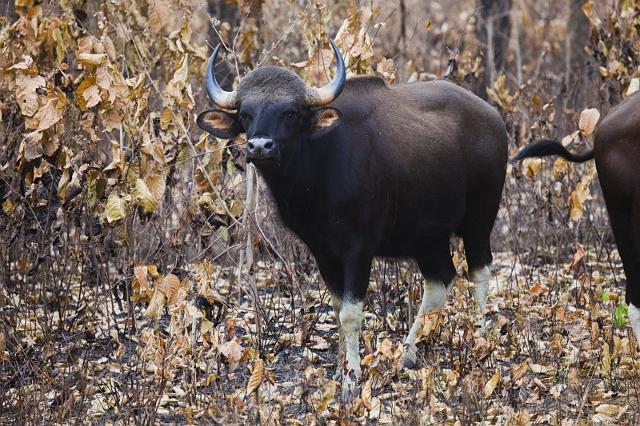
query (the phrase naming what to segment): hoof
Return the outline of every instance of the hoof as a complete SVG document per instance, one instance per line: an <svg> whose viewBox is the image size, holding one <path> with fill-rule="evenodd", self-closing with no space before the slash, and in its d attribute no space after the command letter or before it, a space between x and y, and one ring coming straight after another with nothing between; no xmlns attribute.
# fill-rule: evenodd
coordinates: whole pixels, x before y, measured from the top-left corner
<svg viewBox="0 0 640 426"><path fill-rule="evenodd" d="M480 333L481 335L485 333L487 324L486 319L483 315L476 323L476 327Z"/></svg>
<svg viewBox="0 0 640 426"><path fill-rule="evenodd" d="M333 374L332 379L336 381L341 381L343 376L342 371L342 369L339 365L336 369L335 373Z"/></svg>
<svg viewBox="0 0 640 426"><path fill-rule="evenodd" d="M417 349L415 346L411 346L405 345L404 349L404 353L401 359L400 364L401 369L415 369L417 366Z"/></svg>
<svg viewBox="0 0 640 426"><path fill-rule="evenodd" d="M345 377L342 381L342 387L341 394L343 403L350 403L356 399L360 393L360 389L357 382L349 377Z"/></svg>
<svg viewBox="0 0 640 426"><path fill-rule="evenodd" d="M418 365L417 361L417 357L415 355L411 356L409 354L405 354L401 359L400 365L401 369L415 369Z"/></svg>

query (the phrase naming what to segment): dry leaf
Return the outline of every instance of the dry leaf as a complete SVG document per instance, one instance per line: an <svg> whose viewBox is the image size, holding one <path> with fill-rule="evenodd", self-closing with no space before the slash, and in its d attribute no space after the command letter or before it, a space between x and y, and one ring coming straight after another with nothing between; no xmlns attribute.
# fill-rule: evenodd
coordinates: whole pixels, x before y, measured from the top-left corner
<svg viewBox="0 0 640 426"><path fill-rule="evenodd" d="M147 187L153 196L157 201L161 200L164 195L165 190L166 186L166 180L164 176L154 174L143 179Z"/></svg>
<svg viewBox="0 0 640 426"><path fill-rule="evenodd" d="M393 344L391 340L387 338L385 338L379 346L377 351L381 354L387 356L385 357L392 358L393 356Z"/></svg>
<svg viewBox="0 0 640 426"><path fill-rule="evenodd" d="M161 291L167 296L167 305L174 305L179 299L178 295L179 291L182 287L179 278L173 274L169 274L164 277L160 286Z"/></svg>
<svg viewBox="0 0 640 426"><path fill-rule="evenodd" d="M111 223L119 220L125 217L126 213L126 203L124 200L114 193L111 193L107 201L106 208L106 217L108 222Z"/></svg>
<svg viewBox="0 0 640 426"><path fill-rule="evenodd" d="M594 2L593 0L589 0L585 2L584 2L582 6L582 10L585 15L589 20L592 26L594 27L598 27L601 25L601 21L599 17L595 14L594 9Z"/></svg>
<svg viewBox="0 0 640 426"><path fill-rule="evenodd" d="M107 59L107 55L103 53L81 53L78 55L78 59L82 64L87 65L95 66L104 63Z"/></svg>
<svg viewBox="0 0 640 426"><path fill-rule="evenodd" d="M43 76L37 75L32 77L20 75L16 77L16 95L17 101L23 115L31 118L39 110L39 96L37 92L37 89L46 87L46 82Z"/></svg>
<svg viewBox="0 0 640 426"><path fill-rule="evenodd" d="M600 112L596 109L586 109L581 112L579 120L579 129L582 134L586 136L590 136L593 132L600 117Z"/></svg>
<svg viewBox="0 0 640 426"><path fill-rule="evenodd" d="M600 404L594 409L597 413L614 419L622 414L628 410L628 405L623 407L618 405L610 404Z"/></svg>
<svg viewBox="0 0 640 426"><path fill-rule="evenodd" d="M324 393L323 391L322 398L318 405L318 412L323 413L327 410L329 403L334 399L336 388L336 381L329 381L325 388Z"/></svg>
<svg viewBox="0 0 640 426"><path fill-rule="evenodd" d="M590 188L590 181L585 181L583 178L577 185L574 191L570 195L570 216L572 220L576 222L580 220L584 213L584 205L585 201L591 199Z"/></svg>
<svg viewBox="0 0 640 426"><path fill-rule="evenodd" d="M247 384L246 394L249 395L258 390L259 387L263 380L264 364L263 360L259 359L254 361L253 370Z"/></svg>
<svg viewBox="0 0 640 426"><path fill-rule="evenodd" d="M148 318L158 318L162 315L162 310L166 304L166 297L160 289L156 288L156 289L147 308L144 313L144 316Z"/></svg>
<svg viewBox="0 0 640 426"><path fill-rule="evenodd" d="M491 378L485 385L483 390L483 394L485 398L489 397L494 391L501 378L499 370L496 370L495 374L491 377Z"/></svg>
<svg viewBox="0 0 640 426"><path fill-rule="evenodd" d="M49 98L42 108L35 114L33 118L37 126L37 131L43 131L48 129L57 123L62 119L62 109L64 106L57 105L59 104L59 98Z"/></svg>
<svg viewBox="0 0 640 426"><path fill-rule="evenodd" d="M626 90L625 95L627 97L631 96L633 93L637 92L640 88L640 78L636 77L631 79L630 83Z"/></svg>
<svg viewBox="0 0 640 426"><path fill-rule="evenodd" d="M6 345L6 341L5 336L3 332L0 332L0 360L4 360L5 358L4 352L5 352Z"/></svg>
<svg viewBox="0 0 640 426"><path fill-rule="evenodd" d="M43 136L42 132L37 130L25 134L23 144L20 149L23 151L25 160L32 161L36 159L41 157L44 152L43 146L41 142Z"/></svg>
<svg viewBox="0 0 640 426"><path fill-rule="evenodd" d="M96 77L92 75L85 77L77 87L75 91L76 96L76 100L82 111L86 111L91 108L99 104L101 100L99 89L96 83Z"/></svg>
<svg viewBox="0 0 640 426"><path fill-rule="evenodd" d="M535 297L547 293L549 289L545 286L538 282L529 288L529 292L531 295Z"/></svg>
<svg viewBox="0 0 640 426"><path fill-rule="evenodd" d="M562 138L561 143L564 147L568 147L570 144L574 142L579 135L580 131L578 130Z"/></svg>
<svg viewBox="0 0 640 426"><path fill-rule="evenodd" d="M173 20L172 18L173 14L170 8L170 3L166 0L149 0L149 25L152 31L156 33L160 33L164 29L170 25Z"/></svg>
<svg viewBox="0 0 640 426"><path fill-rule="evenodd" d="M135 200L138 205L142 206L145 213L151 213L156 210L158 205L158 201L151 192L143 180L138 178L136 182L134 193Z"/></svg>
<svg viewBox="0 0 640 426"><path fill-rule="evenodd" d="M528 158L522 161L523 166L526 172L527 177L533 178L537 173L540 169L543 163L543 159L539 158Z"/></svg>
<svg viewBox="0 0 640 426"><path fill-rule="evenodd" d="M524 376L524 375L527 371L529 367L529 365L527 361L526 360L517 365L513 365L511 366L512 372L512 379L513 381L517 381Z"/></svg>
<svg viewBox="0 0 640 426"><path fill-rule="evenodd" d="M226 359L229 366L229 370L233 371L237 368L242 357L244 353L244 347L238 343L238 339L234 337L234 338L227 342L218 346L219 351Z"/></svg>
<svg viewBox="0 0 640 426"><path fill-rule="evenodd" d="M16 70L26 70L30 68L33 64L34 62L33 58L29 55L24 55L22 56L23 60L22 61L13 65L6 69L7 71Z"/></svg>
<svg viewBox="0 0 640 426"><path fill-rule="evenodd" d="M361 394L361 398L363 403L368 410L371 410L372 404L371 406L372 390L372 378L370 377L365 383L362 388Z"/></svg>
<svg viewBox="0 0 640 426"><path fill-rule="evenodd" d="M603 342L602 355L601 366L601 370L603 377L609 378L611 375L611 357L609 344L607 342Z"/></svg>

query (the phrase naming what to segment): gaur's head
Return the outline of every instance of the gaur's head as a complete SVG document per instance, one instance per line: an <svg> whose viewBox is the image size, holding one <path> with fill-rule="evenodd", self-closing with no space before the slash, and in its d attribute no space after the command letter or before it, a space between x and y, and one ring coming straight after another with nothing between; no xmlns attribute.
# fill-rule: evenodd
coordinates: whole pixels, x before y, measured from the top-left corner
<svg viewBox="0 0 640 426"><path fill-rule="evenodd" d="M214 66L216 61L219 45L214 50L208 62L205 79L206 90L213 103L221 109L205 111L198 116L197 125L218 138L230 138L245 132L247 140L246 148L247 160L266 167L275 167L293 156L302 140L319 136L329 131L337 125L341 117L340 111L326 106L340 94L345 85L346 73L344 62L335 44L331 42L337 63L337 72L333 80L325 86L320 88L308 87L298 75L282 67L272 66L259 67L242 78L236 91L230 92L224 91L216 81Z"/></svg>

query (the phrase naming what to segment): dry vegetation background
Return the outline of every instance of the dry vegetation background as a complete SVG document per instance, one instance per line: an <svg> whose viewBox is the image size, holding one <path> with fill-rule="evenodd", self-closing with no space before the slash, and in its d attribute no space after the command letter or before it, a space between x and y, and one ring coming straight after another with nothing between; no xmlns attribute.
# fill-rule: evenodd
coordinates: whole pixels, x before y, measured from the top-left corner
<svg viewBox="0 0 640 426"><path fill-rule="evenodd" d="M511 153L537 137L559 137L575 151L588 147L595 120L638 87L640 4L630 0L456 1L385 0L372 1L218 0L59 0L0 1L0 336L0 423L141 424L209 423L316 424L396 423L413 424L489 422L503 424L640 423L639 353L625 319L624 280L592 162L578 167L560 160L533 161L509 167L503 203L494 232L496 278L488 331L482 336L475 331L463 257L452 242L453 255L461 276L444 313L430 312L420 333L419 369L412 371L397 370L402 343L420 293L421 278L411 263L381 259L374 264L362 342L364 373L361 397L351 405L341 404L333 379L338 336L327 296L308 251L278 224L264 185L242 158L243 139L228 141L209 138L195 126L195 115L209 106L202 87L204 65L212 46L222 41L226 55L218 73L227 88L245 73L264 62L293 68L311 84L322 84L333 72L326 38L335 38L353 73L376 73L390 83L447 77L479 94L500 109L509 129Z"/></svg>

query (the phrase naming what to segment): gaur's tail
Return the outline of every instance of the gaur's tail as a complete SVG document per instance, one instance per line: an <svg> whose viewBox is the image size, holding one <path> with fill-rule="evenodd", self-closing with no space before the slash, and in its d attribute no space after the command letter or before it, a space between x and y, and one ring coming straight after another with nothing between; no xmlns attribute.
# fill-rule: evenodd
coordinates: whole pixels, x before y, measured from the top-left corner
<svg viewBox="0 0 640 426"><path fill-rule="evenodd" d="M557 155L571 162L581 163L593 159L594 155L593 148L579 154L574 154L565 149L563 145L557 141L549 139L543 139L528 145L519 152L511 161L513 163L529 157L544 157Z"/></svg>

